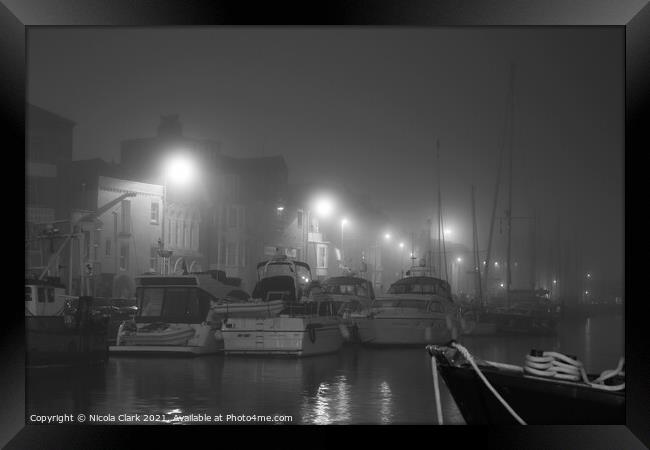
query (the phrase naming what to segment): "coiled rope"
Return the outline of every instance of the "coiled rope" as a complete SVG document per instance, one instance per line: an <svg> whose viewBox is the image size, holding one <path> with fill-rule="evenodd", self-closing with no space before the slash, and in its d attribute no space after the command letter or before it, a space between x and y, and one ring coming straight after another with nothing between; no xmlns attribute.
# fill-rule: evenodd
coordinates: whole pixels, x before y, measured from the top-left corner
<svg viewBox="0 0 650 450"><path fill-rule="evenodd" d="M618 365L615 369L603 371L599 377L592 381L590 381L584 369L584 365L574 357L565 355L557 352L547 351L532 350L530 354L526 355L524 369L525 372L535 376L574 381L580 381L594 388L603 390L616 391L621 390L625 388L625 383L617 385L605 385L604 381L620 374L623 375L624 358L620 357Z"/></svg>
<svg viewBox="0 0 650 450"><path fill-rule="evenodd" d="M596 389L615 391L625 389L625 383L612 386L603 384L606 380L618 375L624 375L624 357L620 358L618 365L615 369L603 371L599 377L592 381L588 380L583 364L574 357L569 356L556 352L544 352L537 350L532 350L530 355L526 355L524 367L485 361L489 365L549 378L582 382ZM490 383L480 370L469 351L463 346L456 342L452 342L451 346L459 351L469 363L486 386L490 390L516 421L522 425L526 425L525 421L514 411ZM432 371L434 382L434 390L437 416L439 425L443 425L438 379L437 362L435 356L432 356Z"/></svg>

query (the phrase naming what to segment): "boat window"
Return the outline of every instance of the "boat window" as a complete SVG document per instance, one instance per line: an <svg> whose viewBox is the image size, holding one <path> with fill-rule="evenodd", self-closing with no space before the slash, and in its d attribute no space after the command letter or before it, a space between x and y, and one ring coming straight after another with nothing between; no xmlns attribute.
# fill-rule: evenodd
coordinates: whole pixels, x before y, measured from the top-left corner
<svg viewBox="0 0 650 450"><path fill-rule="evenodd" d="M305 267L298 265L296 265L296 269L298 282L301 285L307 285L311 280L311 276L309 270Z"/></svg>
<svg viewBox="0 0 650 450"><path fill-rule="evenodd" d="M39 303L44 303L45 301L45 289L43 288L38 288L37 291L37 298Z"/></svg>
<svg viewBox="0 0 650 450"><path fill-rule="evenodd" d="M190 288L167 288L165 292L163 312L163 317L168 321L175 321L173 320L184 321L189 319L193 319L199 314L199 304L196 289Z"/></svg>
<svg viewBox="0 0 650 450"><path fill-rule="evenodd" d="M161 315L163 302L164 288L148 288L144 289L138 289L138 301L140 308L140 316L145 317L158 317Z"/></svg>
<svg viewBox="0 0 650 450"><path fill-rule="evenodd" d="M332 307L332 303L330 302L321 302L318 308L318 315L321 316L329 316L333 315Z"/></svg>
<svg viewBox="0 0 650 450"><path fill-rule="evenodd" d="M429 310L430 312L439 313L445 313L443 305L440 302L434 301L430 303Z"/></svg>
<svg viewBox="0 0 650 450"><path fill-rule="evenodd" d="M31 287L25 287L25 301L28 302L32 300L32 291Z"/></svg>
<svg viewBox="0 0 650 450"><path fill-rule="evenodd" d="M53 303L55 299L54 289L47 289L47 302L49 303Z"/></svg>

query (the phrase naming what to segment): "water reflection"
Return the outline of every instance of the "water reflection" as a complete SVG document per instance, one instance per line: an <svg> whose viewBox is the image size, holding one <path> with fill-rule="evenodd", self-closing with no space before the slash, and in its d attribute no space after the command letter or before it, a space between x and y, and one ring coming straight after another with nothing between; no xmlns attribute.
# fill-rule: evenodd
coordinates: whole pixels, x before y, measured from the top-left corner
<svg viewBox="0 0 650 450"><path fill-rule="evenodd" d="M136 357L111 357L106 366L94 371L29 371L27 379L27 405L30 412L41 414L78 413L179 414L292 415L294 423L317 424L434 424L436 420L430 360L424 348L371 348L347 345L339 353L306 358L275 358L231 356L210 356L194 358ZM588 372L597 373L615 367L623 351L623 323L620 317L598 317L561 324L557 336L487 337L462 337L461 342L480 358L520 365L530 349L556 350L575 355L584 363ZM440 383L445 424L460 424L464 422L445 385Z"/></svg>

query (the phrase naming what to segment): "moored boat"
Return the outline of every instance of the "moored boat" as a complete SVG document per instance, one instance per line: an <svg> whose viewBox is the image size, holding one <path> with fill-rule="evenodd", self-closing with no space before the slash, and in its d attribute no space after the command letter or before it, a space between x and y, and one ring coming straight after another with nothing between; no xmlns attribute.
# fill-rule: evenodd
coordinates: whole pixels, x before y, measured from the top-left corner
<svg viewBox="0 0 650 450"><path fill-rule="evenodd" d="M385 296L376 298L365 316L356 319L361 342L374 345L395 345L424 344L434 342L445 342L458 336L460 327L459 308L454 304L451 294L449 284L443 280L428 276L408 276L393 283Z"/></svg>
<svg viewBox="0 0 650 450"><path fill-rule="evenodd" d="M328 353L339 350L343 342L340 327L340 319L337 313L337 305L329 299L311 300L305 297L311 278L310 267L305 263L290 260L284 257L278 257L258 265L260 279L256 287L256 291L264 292L267 298L279 298L285 302L285 307L277 317L232 317L225 320L221 329L225 354L247 354L307 356Z"/></svg>
<svg viewBox="0 0 650 450"><path fill-rule="evenodd" d="M335 304L338 314L341 318L340 328L345 341L350 342L359 342L358 327L356 319L363 317L375 298L374 291L372 287L372 283L362 278L351 276L340 276L338 277L332 277L324 281L321 286L321 291L317 294L310 296L314 300L330 300Z"/></svg>
<svg viewBox="0 0 650 450"><path fill-rule="evenodd" d="M73 297L65 294L65 288L58 279L48 279L44 280L26 280L25 287L26 367L48 367L95 364L100 364L106 361L108 352L107 335L107 317L100 314L93 314L92 297L85 296Z"/></svg>
<svg viewBox="0 0 650 450"><path fill-rule="evenodd" d="M446 346L431 345L426 348L432 357L434 373L439 373L444 380L467 424L528 424L532 425L563 424L625 424L625 387L622 360L617 369L603 372L600 376L586 374L577 359L552 352L533 351L527 358L524 367L479 360L473 357L461 346L453 342ZM533 368L544 366L531 361L542 361L545 357L548 362L546 371ZM567 375L561 371L563 366L568 368L567 372L576 375ZM486 382L498 393L498 397L489 388ZM485 380L476 371L481 373ZM434 378L434 387L437 382Z"/></svg>

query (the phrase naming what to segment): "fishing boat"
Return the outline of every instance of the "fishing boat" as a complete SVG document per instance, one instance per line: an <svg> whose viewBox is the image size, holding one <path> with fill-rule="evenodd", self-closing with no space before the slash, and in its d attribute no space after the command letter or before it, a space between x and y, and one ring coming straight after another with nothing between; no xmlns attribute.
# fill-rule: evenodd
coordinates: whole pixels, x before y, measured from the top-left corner
<svg viewBox="0 0 650 450"><path fill-rule="evenodd" d="M100 314L93 314L92 297L85 296L77 297L66 295L64 287L57 278L26 279L25 289L26 366L34 368L94 364L100 364L106 361L108 353L107 334L107 318Z"/></svg>
<svg viewBox="0 0 650 450"><path fill-rule="evenodd" d="M221 352L224 346L219 333L222 320L230 315L260 314L265 313L272 314L270 306L263 303L246 301L248 294L239 288L220 281L219 274L206 272L175 276L145 275L136 278L137 313L132 320L124 321L119 327L115 345L109 348L111 353L156 353L197 355Z"/></svg>
<svg viewBox="0 0 650 450"><path fill-rule="evenodd" d="M341 332L346 342L359 342L357 319L363 317L375 298L373 287L371 282L365 279L353 276L340 276L327 279L323 282L319 293L311 296L312 299L329 300L335 304L337 310L337 314L341 317Z"/></svg>
<svg viewBox="0 0 650 450"><path fill-rule="evenodd" d="M225 354L291 355L296 356L308 356L338 351L342 345L343 339L339 326L341 322L335 302L327 299L313 300L304 297L305 288L311 279L310 269L307 264L282 258L277 258L269 262L261 263L257 266L264 269L260 274L259 289L267 290L267 295L271 298L278 297L286 301L286 306L277 317L268 317L226 318L221 329Z"/></svg>
<svg viewBox="0 0 650 450"><path fill-rule="evenodd" d="M385 295L374 300L366 315L356 320L359 336L362 343L377 345L390 345L423 344L434 342L445 342L458 336L460 325L459 309L453 301L449 284L445 281L429 276L423 276L418 268L407 271L407 276L393 283Z"/></svg>
<svg viewBox="0 0 650 450"><path fill-rule="evenodd" d="M452 342L447 345L429 345L427 349L432 358L432 365L439 423L442 423L437 377L439 372L445 382L466 423L472 425L485 425L528 424L532 425L593 424L625 424L625 402L624 359L620 360L617 369L604 371L600 376L586 374L581 363L574 357L557 353L534 350L524 358L524 366L519 366L480 360L474 357L460 344Z"/></svg>

